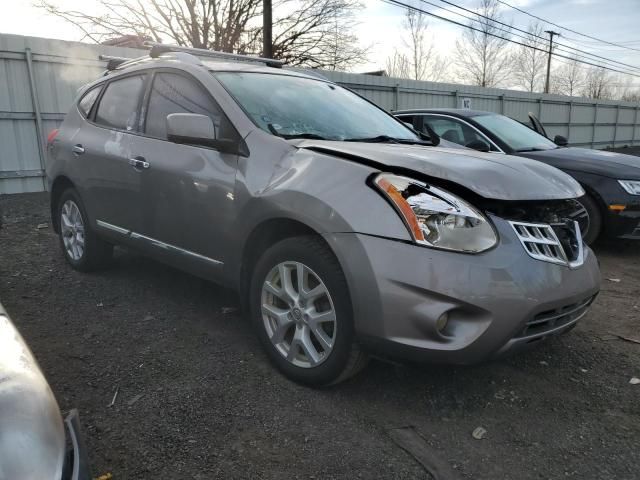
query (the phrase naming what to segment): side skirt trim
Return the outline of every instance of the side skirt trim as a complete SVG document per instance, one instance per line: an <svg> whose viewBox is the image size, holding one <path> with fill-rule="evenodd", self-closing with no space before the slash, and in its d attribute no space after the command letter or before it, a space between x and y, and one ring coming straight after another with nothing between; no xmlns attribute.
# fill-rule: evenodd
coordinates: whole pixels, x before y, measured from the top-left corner
<svg viewBox="0 0 640 480"><path fill-rule="evenodd" d="M132 231L126 229L100 220L96 221L98 227L115 232L135 240L141 240L154 247L163 249L170 252L185 255L218 266L224 265L224 262L204 256L200 254L184 249Z"/></svg>

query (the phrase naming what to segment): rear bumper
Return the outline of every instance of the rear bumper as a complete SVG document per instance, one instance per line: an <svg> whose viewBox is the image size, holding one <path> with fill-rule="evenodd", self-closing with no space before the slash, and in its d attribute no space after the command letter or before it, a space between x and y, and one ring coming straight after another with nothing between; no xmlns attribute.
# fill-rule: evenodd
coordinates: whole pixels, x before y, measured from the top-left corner
<svg viewBox="0 0 640 480"><path fill-rule="evenodd" d="M600 287L600 273L595 255L587 248L584 264L574 269L537 260L528 256L508 225L500 219L493 219L501 236L499 245L491 251L476 255L462 254L429 249L397 241L357 234L336 234L329 237L345 271L354 307L356 331L360 342L375 353L419 361L471 364L526 348L541 339L567 331L584 315ZM442 332L436 326L439 317L446 313L449 322Z"/></svg>

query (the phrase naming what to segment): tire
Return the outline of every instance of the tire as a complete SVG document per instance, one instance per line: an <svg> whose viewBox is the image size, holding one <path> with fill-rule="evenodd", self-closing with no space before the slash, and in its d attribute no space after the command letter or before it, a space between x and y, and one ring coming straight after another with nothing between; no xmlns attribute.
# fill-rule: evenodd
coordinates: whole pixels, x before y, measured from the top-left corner
<svg viewBox="0 0 640 480"><path fill-rule="evenodd" d="M105 267L112 260L113 246L99 238L91 227L90 222L83 204L75 189L70 188L64 191L59 198L56 210L56 218L58 222L60 243L65 260L76 270L86 272L97 270Z"/></svg>
<svg viewBox="0 0 640 480"><path fill-rule="evenodd" d="M347 284L342 270L335 256L319 237L311 236L301 236L282 240L266 250L257 262L252 275L249 294L251 320L258 336L271 361L285 376L296 382L312 386L324 386L341 382L352 376L366 366L367 357L354 342L353 310ZM282 282L283 276L289 279L287 290ZM302 278L302 296L300 284L298 278Z"/></svg>
<svg viewBox="0 0 640 480"><path fill-rule="evenodd" d="M600 235L602 228L602 216L598 203L588 194L586 194L577 201L584 207L587 212L589 221L586 229L582 231L583 239L587 245L591 245Z"/></svg>

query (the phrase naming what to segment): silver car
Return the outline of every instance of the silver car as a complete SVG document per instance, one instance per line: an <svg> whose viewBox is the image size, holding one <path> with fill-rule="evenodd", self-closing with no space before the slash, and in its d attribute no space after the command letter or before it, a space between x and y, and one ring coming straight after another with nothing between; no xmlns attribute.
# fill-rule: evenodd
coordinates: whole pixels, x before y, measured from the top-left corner
<svg viewBox="0 0 640 480"><path fill-rule="evenodd" d="M110 259L114 243L131 247L169 264L237 290L270 359L288 378L314 386L339 382L363 368L370 353L414 360L469 364L511 352L571 329L585 313L599 290L600 275L596 258L582 240L573 216L579 208L574 199L585 193L575 180L551 166L525 159L443 147L437 137L428 138L347 89L318 77L241 58L211 58L216 53L197 52L199 57L168 47L155 46L147 57L128 62L114 61L105 76L84 87L58 132L50 134L47 173L51 197L51 214L66 258L72 267L85 272L102 266Z"/></svg>
<svg viewBox="0 0 640 480"><path fill-rule="evenodd" d="M70 411L64 421L54 396L34 357L0 303L0 480L89 480L88 458L81 433L78 410Z"/></svg>

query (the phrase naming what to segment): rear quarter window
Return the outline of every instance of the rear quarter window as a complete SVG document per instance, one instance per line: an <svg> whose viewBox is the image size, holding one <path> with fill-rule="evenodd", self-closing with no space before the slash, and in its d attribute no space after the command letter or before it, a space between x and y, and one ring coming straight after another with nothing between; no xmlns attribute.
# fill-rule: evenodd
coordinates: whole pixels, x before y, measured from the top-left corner
<svg viewBox="0 0 640 480"><path fill-rule="evenodd" d="M84 94L81 98L78 103L78 108L81 113L85 118L88 117L90 111L99 95L102 88L102 84L91 89Z"/></svg>

